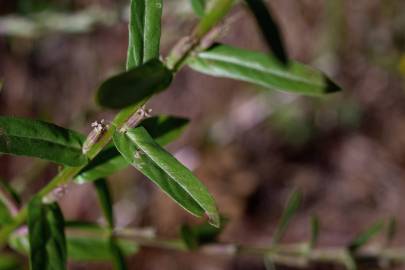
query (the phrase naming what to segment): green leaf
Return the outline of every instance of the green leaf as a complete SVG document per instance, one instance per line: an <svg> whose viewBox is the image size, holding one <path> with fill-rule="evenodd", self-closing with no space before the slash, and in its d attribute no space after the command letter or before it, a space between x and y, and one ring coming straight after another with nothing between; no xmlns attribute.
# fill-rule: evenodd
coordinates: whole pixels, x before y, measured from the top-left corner
<svg viewBox="0 0 405 270"><path fill-rule="evenodd" d="M4 202L0 199L0 229L3 226L8 224L12 222L13 220L12 216L9 210Z"/></svg>
<svg viewBox="0 0 405 270"><path fill-rule="evenodd" d="M127 69L136 67L154 58L159 58L159 52L161 29L161 19L163 7L163 0L131 0L130 9L129 36L129 40L127 60Z"/></svg>
<svg viewBox="0 0 405 270"><path fill-rule="evenodd" d="M112 237L110 237L109 246L110 244L110 250L113 257L113 262L115 269L120 270L126 270L127 268L124 255L116 239Z"/></svg>
<svg viewBox="0 0 405 270"><path fill-rule="evenodd" d="M100 204L111 231L114 229L114 218L111 195L109 189L108 182L104 179L100 179L94 182L98 196ZM112 233L111 232L109 239L109 244L110 250L115 268L119 270L123 270L127 269L123 253Z"/></svg>
<svg viewBox="0 0 405 270"><path fill-rule="evenodd" d="M283 41L281 35L279 28L277 24L273 18L269 10L263 0L246 0L247 3L254 16L269 47L273 51L275 56L281 63L286 64L288 63L288 57L284 47Z"/></svg>
<svg viewBox="0 0 405 270"><path fill-rule="evenodd" d="M310 248L314 248L316 245L318 240L319 234L319 229L320 225L319 218L316 216L312 216L310 221L311 225L311 237L309 245Z"/></svg>
<svg viewBox="0 0 405 270"><path fill-rule="evenodd" d="M12 213L14 211L19 211L16 208L20 201L18 196L8 183L4 182L0 178L0 227L4 226L13 222L13 218Z"/></svg>
<svg viewBox="0 0 405 270"><path fill-rule="evenodd" d="M111 261L116 257L111 253L110 239L106 237L94 236L88 236L84 237L80 236L68 236L68 250L69 258L73 261ZM122 251L125 256L129 256L135 254L138 250L138 246L132 242L127 240L117 240L118 245Z"/></svg>
<svg viewBox="0 0 405 270"><path fill-rule="evenodd" d="M84 168L82 170L75 178L75 183L81 184L97 180L98 179L110 176L114 173L126 168L129 164L119 153L116 149L114 145L110 145L105 148Z"/></svg>
<svg viewBox="0 0 405 270"><path fill-rule="evenodd" d="M207 222L198 225L192 226L186 224L182 225L180 232L182 238L187 247L191 250L195 250L200 246L206 244L215 242L222 231L224 227L218 228L212 226ZM223 224L225 220L221 219L221 224Z"/></svg>
<svg viewBox="0 0 405 270"><path fill-rule="evenodd" d="M115 145L119 151L126 159L131 164L145 175L163 190L169 196L185 209L196 216L200 217L205 213L208 217L211 224L219 228L220 223L219 216L213 199L204 185L183 165L178 161L169 153L157 144L143 127L129 129L126 133L115 132L113 139Z"/></svg>
<svg viewBox="0 0 405 270"><path fill-rule="evenodd" d="M110 245L110 239L104 235L77 236L67 235L67 245L68 257L70 261L78 262L93 261L110 261L114 259ZM11 235L9 242L10 246L15 250L23 254L28 254L30 249L27 234L18 234L16 233ZM135 254L138 250L138 246L131 241L125 240L118 240L117 243L125 256L129 256Z"/></svg>
<svg viewBox="0 0 405 270"><path fill-rule="evenodd" d="M48 204L43 204L41 197L35 197L30 202L28 206L28 222L30 250L30 270L61 270L66 269L67 256L65 235L64 232L64 219L61 211L59 207L56 203Z"/></svg>
<svg viewBox="0 0 405 270"><path fill-rule="evenodd" d="M206 14L205 13L206 0L190 0L191 4L193 10L197 16L202 17Z"/></svg>
<svg viewBox="0 0 405 270"><path fill-rule="evenodd" d="M180 137L190 120L180 117L168 116L164 116L152 117L144 120L140 125L144 127L151 136L159 145L163 146L167 145L175 140Z"/></svg>
<svg viewBox="0 0 405 270"><path fill-rule="evenodd" d="M76 176L75 181L80 184L98 179L107 177L116 172L126 168L129 164L116 149L114 145L111 145L107 147L94 159ZM155 140L159 144L163 147L178 138L183 132L189 121L185 118L168 116L160 116L146 119L141 124Z"/></svg>
<svg viewBox="0 0 405 270"><path fill-rule="evenodd" d="M371 239L382 231L384 227L384 221L378 221L375 223L365 231L361 233L353 240L351 242L348 247L348 248L351 252L355 252L356 251L368 243Z"/></svg>
<svg viewBox="0 0 405 270"><path fill-rule="evenodd" d="M83 165L87 162L87 158L82 153L83 136L71 130L66 129L53 124L35 120L10 117L0 117L0 153L5 153L9 154L35 157L51 161L68 166L79 166Z"/></svg>
<svg viewBox="0 0 405 270"><path fill-rule="evenodd" d="M307 95L319 95L334 92L341 89L323 74L315 69L293 61L289 62L288 65L282 65L276 58L271 55L232 47L225 45L216 45L205 51L201 52L190 58L188 63L192 69L210 75L220 77L230 78L248 82L270 89L297 93Z"/></svg>
<svg viewBox="0 0 405 270"><path fill-rule="evenodd" d="M92 232L102 233L106 230L98 224L94 222L89 221L73 220L67 220L69 221L65 221L65 227L70 230L79 230L81 231Z"/></svg>
<svg viewBox="0 0 405 270"><path fill-rule="evenodd" d="M156 59L152 59L144 64L112 77L103 82L97 93L97 101L102 106L113 109L121 109L141 102L150 97L154 94L164 90L168 87L172 79L172 72L166 68L162 62Z"/></svg>
<svg viewBox="0 0 405 270"><path fill-rule="evenodd" d="M395 217L391 217L388 222L386 234L386 243L387 245L391 243L394 239L397 233L397 221Z"/></svg>
<svg viewBox="0 0 405 270"><path fill-rule="evenodd" d="M112 202L111 196L108 184L106 180L107 179L99 179L94 182L94 183L97 193L100 205L103 212L105 218L110 228L114 228L114 220Z"/></svg>
<svg viewBox="0 0 405 270"><path fill-rule="evenodd" d="M298 191L294 191L289 198L285 208L282 215L275 232L273 237L272 242L273 245L278 244L283 237L292 218L298 209L301 201L301 193Z"/></svg>

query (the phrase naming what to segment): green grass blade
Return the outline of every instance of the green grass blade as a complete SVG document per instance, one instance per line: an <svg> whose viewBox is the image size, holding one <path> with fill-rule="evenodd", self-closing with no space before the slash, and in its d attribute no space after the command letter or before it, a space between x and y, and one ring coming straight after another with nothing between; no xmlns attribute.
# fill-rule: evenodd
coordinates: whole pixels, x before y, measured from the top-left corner
<svg viewBox="0 0 405 270"><path fill-rule="evenodd" d="M309 246L311 249L315 247L318 241L319 236L320 222L318 217L316 216L312 216L310 221L311 229L311 236Z"/></svg>
<svg viewBox="0 0 405 270"><path fill-rule="evenodd" d="M366 230L360 234L352 240L348 247L351 252L355 252L356 251L365 245L374 237L382 231L384 227L384 221L378 221L375 223Z"/></svg>
<svg viewBox="0 0 405 270"><path fill-rule="evenodd" d="M301 193L298 191L294 191L289 198L278 225L275 232L273 236L272 243L274 245L278 244L283 237L292 218L298 209L300 205L301 199Z"/></svg>

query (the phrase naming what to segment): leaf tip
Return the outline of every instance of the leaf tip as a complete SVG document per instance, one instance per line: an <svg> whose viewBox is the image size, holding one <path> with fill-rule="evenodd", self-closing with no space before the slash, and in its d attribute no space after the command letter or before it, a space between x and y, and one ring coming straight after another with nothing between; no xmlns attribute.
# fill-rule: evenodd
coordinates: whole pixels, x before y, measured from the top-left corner
<svg viewBox="0 0 405 270"><path fill-rule="evenodd" d="M326 85L325 89L325 93L330 94L328 93L333 93L341 91L342 89L339 85L327 77L325 77L325 85Z"/></svg>
<svg viewBox="0 0 405 270"><path fill-rule="evenodd" d="M208 217L208 223L213 226L217 228L220 228L221 224L221 220L219 215L217 214L219 213L210 213L206 212L206 216Z"/></svg>

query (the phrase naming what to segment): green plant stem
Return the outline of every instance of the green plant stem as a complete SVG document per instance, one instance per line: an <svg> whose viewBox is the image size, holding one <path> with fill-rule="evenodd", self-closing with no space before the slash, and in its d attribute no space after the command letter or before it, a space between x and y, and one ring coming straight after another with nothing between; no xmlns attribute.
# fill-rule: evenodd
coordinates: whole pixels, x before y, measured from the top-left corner
<svg viewBox="0 0 405 270"><path fill-rule="evenodd" d="M234 2L234 0L216 0L215 4L213 5L211 10L202 19L196 27L193 32L193 34L195 37L200 39L206 35L211 29L218 24L229 11L231 8Z"/></svg>
<svg viewBox="0 0 405 270"><path fill-rule="evenodd" d="M168 68L172 70L175 74L182 66L186 60L189 55L198 47L202 40L225 16L230 10L235 0L216 0L212 7L197 25L192 32L191 35L184 38L179 41L174 47L167 58L167 62Z"/></svg>
<svg viewBox="0 0 405 270"><path fill-rule="evenodd" d="M181 66L184 61L193 51L197 47L201 40L227 13L230 9L234 1L235 0L216 0L210 12L201 21L196 27L192 35L197 38L192 44L192 46L178 54L174 47L169 55L176 56L171 58L172 69L175 73ZM86 154L90 160L94 159L97 155L111 140L115 130L123 127L131 116L138 111L138 109L148 101L152 96L149 97L135 105L122 110L118 113L110 126L99 139L89 150ZM47 195L56 188L69 182L85 165L84 166L74 167L66 167L61 171L43 188L36 195L43 197ZM0 248L5 246L11 233L25 222L27 217L27 209L25 206L16 216L13 222L0 230Z"/></svg>
<svg viewBox="0 0 405 270"><path fill-rule="evenodd" d="M269 247L256 247L230 243L212 243L200 247L196 251L204 254L218 256L256 256L261 258L265 257L279 265L298 267L307 267L311 264L321 264L328 263L336 265L343 265L349 268L349 263L364 262L373 262L378 263L383 261L391 263L405 263L405 248L390 248L383 250L378 248L361 251L351 254L348 249L344 247L328 248L319 248L311 249L307 243L293 244L285 244L269 245ZM116 229L113 234L118 238L130 240L143 247L148 247L185 252L189 251L184 243L181 239L166 239L153 236L143 236L135 230L126 229Z"/></svg>

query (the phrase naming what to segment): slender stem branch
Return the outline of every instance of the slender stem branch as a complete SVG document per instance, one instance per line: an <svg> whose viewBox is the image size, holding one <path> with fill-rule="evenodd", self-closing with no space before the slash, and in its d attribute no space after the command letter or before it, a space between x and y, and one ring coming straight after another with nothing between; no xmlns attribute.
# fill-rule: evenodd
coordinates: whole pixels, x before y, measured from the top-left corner
<svg viewBox="0 0 405 270"><path fill-rule="evenodd" d="M196 39L191 43L191 47L188 47L179 54L175 53L175 47L169 55L175 55L170 62L173 72L175 72L181 67L183 62L193 51L199 44L202 38L227 14L235 0L216 0L212 8L196 27L192 35ZM98 142L93 145L86 154L90 160L94 159L98 154L111 140L115 130L122 127L134 113L152 97L152 95L137 104L122 110L117 114L112 124L104 133L98 141ZM60 172L43 188L36 195L43 197L47 195L56 188L67 183L78 173L85 167L83 165L78 167L66 167ZM14 222L4 227L0 231L0 248L6 245L9 235L26 221L27 215L27 209L25 206L15 217Z"/></svg>
<svg viewBox="0 0 405 270"><path fill-rule="evenodd" d="M370 262L376 264L383 263L405 263L405 248L387 248L383 250L376 248L357 252L352 254L344 247L329 248L325 247L315 248L310 248L308 243L270 245L267 247L257 247L240 244L230 243L213 243L200 246L196 251L204 254L218 256L256 256L262 258L266 258L278 265L300 267L300 268L307 267L311 264L320 264L329 263L349 267L350 263ZM171 250L182 252L190 251L181 239L166 239L151 235L144 236L136 230L124 228L126 229L116 229L113 234L118 238L131 240L143 247L148 247Z"/></svg>
<svg viewBox="0 0 405 270"><path fill-rule="evenodd" d="M169 54L167 58L167 65L173 72L177 72L182 66L186 60L189 55L198 47L204 37L208 35L211 30L223 19L230 10L235 0L216 0L210 11L207 14L197 25L194 29L190 35L183 38L176 44Z"/></svg>

